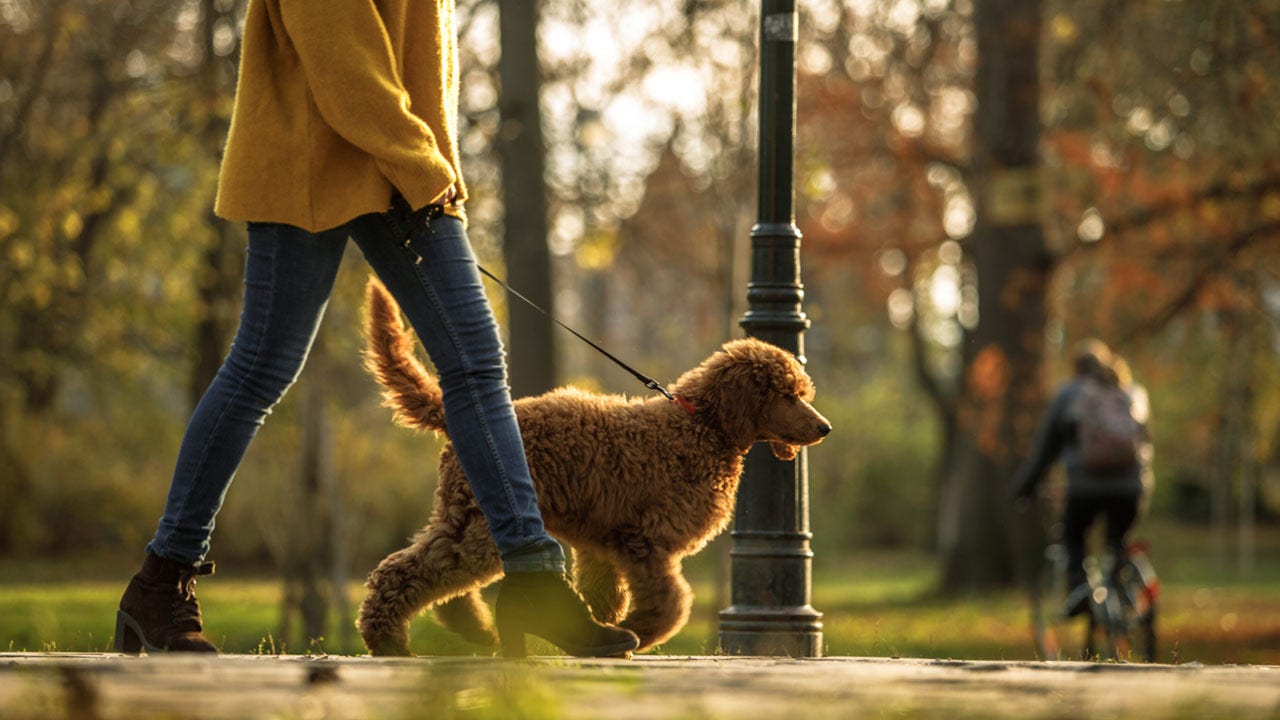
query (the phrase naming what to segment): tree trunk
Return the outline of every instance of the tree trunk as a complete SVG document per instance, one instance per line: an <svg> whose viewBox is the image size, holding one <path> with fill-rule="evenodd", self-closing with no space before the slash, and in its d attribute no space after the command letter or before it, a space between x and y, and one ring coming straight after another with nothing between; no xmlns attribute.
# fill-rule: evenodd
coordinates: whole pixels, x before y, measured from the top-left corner
<svg viewBox="0 0 1280 720"><path fill-rule="evenodd" d="M501 58L498 65L501 85L499 148L501 157L503 196L505 210L503 248L508 282L532 301L551 311L552 306L551 267L548 246L547 200L544 177L544 151L539 102L540 74L536 43L539 3L535 0L502 0L500 7ZM514 297L509 304L508 338L511 386L516 397L539 394L555 386L556 377L555 338L550 320Z"/></svg>
<svg viewBox="0 0 1280 720"><path fill-rule="evenodd" d="M1218 317L1225 353L1218 393L1219 427L1213 438L1212 463L1209 467L1211 512L1214 555L1219 567L1228 567L1232 560L1232 531L1235 530L1236 562L1242 575L1247 574L1251 564L1252 531L1256 443L1255 413L1253 388L1256 380L1254 327L1247 311L1234 308L1220 311Z"/></svg>
<svg viewBox="0 0 1280 720"><path fill-rule="evenodd" d="M942 591L969 592L1009 584L1023 568L1028 570L1038 555L1033 517L1025 516L1016 532L1008 483L1029 445L1044 399L1041 374L1046 313L1045 293L1053 261L1046 248L1041 226L1037 170L1040 129L1038 61L1040 22L1040 0L985 0L976 4L975 19L979 60L975 81L978 105L974 120L973 183L978 220L966 250L978 273L980 323L967 335L964 353L965 369L955 419L954 450L940 499L938 535Z"/></svg>
<svg viewBox="0 0 1280 720"><path fill-rule="evenodd" d="M197 286L198 303L194 342L195 354L189 379L188 394L192 408L196 405L221 366L237 321L244 239L238 230L215 216L211 197L205 221L211 235L205 249ZM202 0L203 20L204 62L201 72L207 112L202 133L207 152L216 157L221 151L229 126L229 118L219 111L223 99L234 91L234 76L223 71L229 60L216 54L214 38L220 20L234 22L237 3L232 3L224 12L218 9L224 4L214 0Z"/></svg>
<svg viewBox="0 0 1280 720"><path fill-rule="evenodd" d="M336 525L335 504L332 499L337 485L334 477L332 437L326 409L329 370L321 334L313 347L306 377L300 384L302 393L302 435L295 511L291 515L291 528L286 545L285 570L285 606L282 618L281 640L288 642L292 636L292 619L296 610L302 621L302 642L307 643L325 636L331 600L342 591L342 586L330 587L335 546L332 530Z"/></svg>
<svg viewBox="0 0 1280 720"><path fill-rule="evenodd" d="M240 267L243 263L243 238L232 226L216 217L210 209L206 220L213 236L203 254L203 261L197 281L198 304L194 343L195 351L188 388L188 399L194 408L220 368L225 357L237 322L241 273Z"/></svg>
<svg viewBox="0 0 1280 720"><path fill-rule="evenodd" d="M15 450L17 446L11 436L11 428L18 425L9 418L19 416L15 408L0 400L0 477L5 481L0 483L0 556L14 557L21 544L23 532L37 516L33 509L34 483L26 460Z"/></svg>
<svg viewBox="0 0 1280 720"><path fill-rule="evenodd" d="M303 591L300 600L300 609L303 622L304 637L307 641L325 636L329 602L329 598L324 586L328 578L330 542L328 529L332 525L324 490L333 485L330 439L324 400L324 377L313 375L308 384L303 423L302 461L300 481L303 498L302 507L309 511L300 520L310 544L297 559L299 567L304 569L301 579Z"/></svg>

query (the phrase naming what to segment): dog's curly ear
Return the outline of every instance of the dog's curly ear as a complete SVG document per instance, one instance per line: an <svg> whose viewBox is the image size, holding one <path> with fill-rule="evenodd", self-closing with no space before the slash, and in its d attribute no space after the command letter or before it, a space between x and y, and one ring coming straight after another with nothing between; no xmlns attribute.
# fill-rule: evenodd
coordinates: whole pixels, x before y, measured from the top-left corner
<svg viewBox="0 0 1280 720"><path fill-rule="evenodd" d="M798 455L800 447L779 441L770 441L769 445L775 457L780 460L785 461L789 461L794 460Z"/></svg>
<svg viewBox="0 0 1280 720"><path fill-rule="evenodd" d="M750 364L726 355L722 362L717 363L716 371L712 374L715 379L704 396L713 417L717 419L722 431L729 442L738 447L748 448L757 437L761 414L764 408L767 390L761 387Z"/></svg>

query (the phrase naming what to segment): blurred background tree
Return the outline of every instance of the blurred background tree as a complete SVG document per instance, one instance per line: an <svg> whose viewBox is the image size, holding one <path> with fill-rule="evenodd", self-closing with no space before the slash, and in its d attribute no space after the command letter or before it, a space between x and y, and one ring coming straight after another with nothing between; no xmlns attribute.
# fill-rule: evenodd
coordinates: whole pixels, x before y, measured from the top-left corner
<svg viewBox="0 0 1280 720"><path fill-rule="evenodd" d="M840 438L810 453L815 549L825 555L878 546L933 549L945 589L963 591L1011 582L1016 558L1003 485L1024 451L1045 394L1066 375L1065 349L1084 336L1099 336L1124 354L1152 395L1158 483L1152 513L1218 527L1216 553L1248 570L1250 522L1273 521L1280 505L1280 413L1277 320L1280 315L1280 110L1271 69L1280 65L1280 1L802 0L799 48L796 200L804 242L808 363ZM159 515L179 438L193 402L221 360L238 310L243 228L210 217L219 150L229 112L244 1L0 0L0 553L28 557L140 552ZM753 193L756 5L745 0L542 0L536 25L537 96L545 148L546 293L557 314L658 379L671 379L739 331ZM358 363L360 294L366 270L354 249L339 280L317 355L246 458L214 538L218 560L285 569L297 606L346 573L360 576L426 519L434 477L435 441L394 429ZM502 6L497 0L458 0L463 59L462 133L473 240L485 266L504 273L503 226L513 221L504 148ZM555 380L633 394L644 391L589 349L557 338L544 341L556 364ZM308 571L289 560L318 555L327 559ZM505 317L509 301L495 290L494 304Z"/></svg>

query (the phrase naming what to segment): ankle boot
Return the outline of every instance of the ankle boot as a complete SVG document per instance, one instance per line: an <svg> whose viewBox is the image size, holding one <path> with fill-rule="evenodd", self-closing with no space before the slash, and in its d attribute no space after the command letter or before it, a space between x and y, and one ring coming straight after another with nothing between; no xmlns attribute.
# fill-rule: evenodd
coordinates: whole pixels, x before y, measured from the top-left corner
<svg viewBox="0 0 1280 720"><path fill-rule="evenodd" d="M550 572L509 573L503 580L496 603L496 624L504 656L518 658L526 657L525 633L541 637L572 655L582 657L607 657L624 655L639 646L639 638L631 631L597 623L591 616L584 602L569 585L564 575Z"/></svg>
<svg viewBox="0 0 1280 720"><path fill-rule="evenodd" d="M195 593L196 577L214 574L214 563L184 564L148 553L139 572L133 576L123 595L117 615L115 638L115 651L137 655L144 647L149 654L164 652L217 652L217 648L202 635L202 617Z"/></svg>

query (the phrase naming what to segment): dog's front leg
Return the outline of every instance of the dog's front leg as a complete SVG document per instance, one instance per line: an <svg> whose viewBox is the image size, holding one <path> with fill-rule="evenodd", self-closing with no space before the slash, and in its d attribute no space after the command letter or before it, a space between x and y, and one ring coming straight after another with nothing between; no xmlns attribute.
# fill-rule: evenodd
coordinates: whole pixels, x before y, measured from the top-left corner
<svg viewBox="0 0 1280 720"><path fill-rule="evenodd" d="M679 561L667 558L652 558L647 561L624 567L624 573L631 591L631 611L619 625L636 633L640 639L639 651L647 650L675 635L687 622L690 614L693 598L691 587L682 574Z"/></svg>
<svg viewBox="0 0 1280 720"><path fill-rule="evenodd" d="M628 585L614 564L602 554L581 548L573 547L574 562L573 567L574 585L588 605L594 618L604 624L616 624L625 616L629 598Z"/></svg>

